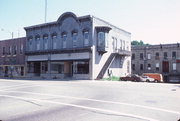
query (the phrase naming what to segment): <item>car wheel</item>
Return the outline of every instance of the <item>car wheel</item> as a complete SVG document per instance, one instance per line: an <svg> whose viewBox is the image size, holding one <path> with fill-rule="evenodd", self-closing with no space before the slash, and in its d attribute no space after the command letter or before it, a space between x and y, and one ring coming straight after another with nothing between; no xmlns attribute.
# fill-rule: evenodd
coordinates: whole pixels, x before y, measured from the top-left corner
<svg viewBox="0 0 180 121"><path fill-rule="evenodd" d="M150 82L149 81L147 78L146 82Z"/></svg>

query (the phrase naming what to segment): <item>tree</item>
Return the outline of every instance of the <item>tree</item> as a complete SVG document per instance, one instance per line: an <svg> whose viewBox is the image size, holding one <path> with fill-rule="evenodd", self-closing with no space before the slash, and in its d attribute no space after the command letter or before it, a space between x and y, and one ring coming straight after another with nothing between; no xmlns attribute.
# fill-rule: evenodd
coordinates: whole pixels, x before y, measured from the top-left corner
<svg viewBox="0 0 180 121"><path fill-rule="evenodd" d="M138 41L137 40L133 40L131 43L131 45L135 45L140 46L149 45L151 44L145 44L142 40Z"/></svg>

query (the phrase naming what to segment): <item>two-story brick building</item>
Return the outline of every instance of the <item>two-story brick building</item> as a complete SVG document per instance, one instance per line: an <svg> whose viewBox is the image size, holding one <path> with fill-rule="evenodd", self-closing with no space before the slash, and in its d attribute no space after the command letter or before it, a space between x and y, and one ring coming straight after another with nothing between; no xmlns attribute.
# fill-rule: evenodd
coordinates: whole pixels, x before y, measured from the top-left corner
<svg viewBox="0 0 180 121"><path fill-rule="evenodd" d="M143 73L160 73L163 75L164 79L165 82L174 81L178 82L179 80L180 82L180 43L176 43L178 44L163 44L157 45L139 46L132 46L132 73L141 75Z"/></svg>
<svg viewBox="0 0 180 121"><path fill-rule="evenodd" d="M27 40L26 41L26 54L27 76L35 76L55 78L63 78L68 77L86 79L99 79L110 75L117 76L123 76L131 73L131 56L130 58L131 44L130 39L131 35L130 33L115 26L107 22L96 17L90 15L77 17L74 13L66 12L59 17L57 21L26 27L25 26Z"/></svg>
<svg viewBox="0 0 180 121"><path fill-rule="evenodd" d="M24 36L23 38L19 38L13 39L4 40L0 41L0 77L20 77L25 75L25 57L24 52L25 42L26 38Z"/></svg>

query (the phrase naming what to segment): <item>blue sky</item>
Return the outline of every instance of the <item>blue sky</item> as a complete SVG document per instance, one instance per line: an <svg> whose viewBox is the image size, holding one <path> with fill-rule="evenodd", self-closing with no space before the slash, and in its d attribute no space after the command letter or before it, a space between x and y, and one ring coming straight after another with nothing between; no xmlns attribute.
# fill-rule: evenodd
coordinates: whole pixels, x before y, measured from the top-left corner
<svg viewBox="0 0 180 121"><path fill-rule="evenodd" d="M70 11L74 13L78 16L81 16L90 14L105 20L109 22L114 25L131 32L132 36L132 40L142 40L146 43L154 44L167 43L175 43L180 42L180 0L47 0L48 4L47 9L48 7L47 14L47 22L56 21L61 14L65 12ZM20 37L25 36L25 32L23 27L44 23L44 10L45 0L0 0L0 40L11 38L11 32L13 32L15 38L18 37L18 32ZM2 28L5 31L1 31Z"/></svg>

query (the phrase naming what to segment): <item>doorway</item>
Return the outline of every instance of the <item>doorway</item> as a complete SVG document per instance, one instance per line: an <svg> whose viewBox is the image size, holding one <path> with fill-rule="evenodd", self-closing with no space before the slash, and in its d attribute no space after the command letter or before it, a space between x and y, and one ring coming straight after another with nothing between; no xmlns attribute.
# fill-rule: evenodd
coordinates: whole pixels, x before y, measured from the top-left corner
<svg viewBox="0 0 180 121"><path fill-rule="evenodd" d="M72 77L73 75L73 61L68 61L64 62L64 77Z"/></svg>
<svg viewBox="0 0 180 121"><path fill-rule="evenodd" d="M34 62L34 70L35 76L40 76L41 70L41 63L39 62Z"/></svg>
<svg viewBox="0 0 180 121"><path fill-rule="evenodd" d="M164 73L168 73L169 71L169 61L163 61L162 64L162 69Z"/></svg>

